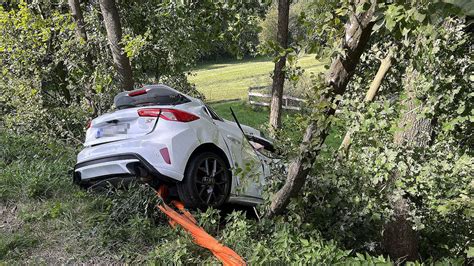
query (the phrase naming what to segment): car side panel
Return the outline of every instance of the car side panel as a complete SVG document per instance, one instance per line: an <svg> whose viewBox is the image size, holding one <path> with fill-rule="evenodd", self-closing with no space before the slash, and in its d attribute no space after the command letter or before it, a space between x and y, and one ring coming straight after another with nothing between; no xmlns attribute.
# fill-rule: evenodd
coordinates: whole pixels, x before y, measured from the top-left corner
<svg viewBox="0 0 474 266"><path fill-rule="evenodd" d="M261 198L264 179L264 174L261 161L245 138L243 134L236 124L225 120L223 121L215 121L231 153L231 156L234 161L233 167L233 188L240 188L238 189L233 189L231 193L234 195L244 196L248 196L256 198Z"/></svg>
<svg viewBox="0 0 474 266"><path fill-rule="evenodd" d="M233 165L233 161L226 144L220 135L220 133L215 123L202 108L202 105L191 110L186 110L197 114L200 118L199 120L186 124L190 124L190 131L182 134L174 138L172 144L173 155L170 154L172 163L174 159L177 163L175 167L183 176L188 162L193 152L200 146L204 144L211 143L215 145L224 152L231 166ZM160 127L160 130L167 130Z"/></svg>

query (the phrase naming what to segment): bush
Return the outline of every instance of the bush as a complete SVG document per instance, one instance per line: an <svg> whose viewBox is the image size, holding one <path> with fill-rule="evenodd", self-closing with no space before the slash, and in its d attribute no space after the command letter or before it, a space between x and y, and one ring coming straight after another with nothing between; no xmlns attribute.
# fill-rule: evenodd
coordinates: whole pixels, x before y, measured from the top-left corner
<svg viewBox="0 0 474 266"><path fill-rule="evenodd" d="M374 41L362 57L358 68L337 108L342 111L331 122L336 127L345 127L344 131L353 130L351 147L347 153L340 153L328 143L322 146L316 162L299 197L295 198L289 206L289 213L299 214L305 223L314 225L316 230L320 231L323 239L331 239L337 242L339 247L373 255L385 253L381 243L384 226L393 219L394 210L393 199L404 197L410 204L409 221L419 237L419 256L424 261L432 262L452 258L454 262L464 260L468 263L472 260L471 233L473 229L472 171L473 165L471 138L472 134L470 118L471 102L469 93L472 81L467 57L471 36L467 33L462 20L448 18L438 21L439 25L413 23L419 28L407 37L409 41L405 42L395 56L396 61L385 78L375 100L368 104L363 98L370 82L374 77L379 64L377 57L387 53L388 46L398 44ZM403 86L407 86L405 77L415 72L420 75L408 84L414 87L417 119L421 118L430 120L433 130L428 144L421 147L414 145L405 146L394 143L394 136L405 129L399 124L400 116L407 111L403 105L408 96ZM273 178L276 190L281 186L279 178ZM292 150L293 146L283 146L283 150ZM277 169L275 177L283 176ZM312 108L320 111L315 103Z"/></svg>
<svg viewBox="0 0 474 266"><path fill-rule="evenodd" d="M216 224L210 228L210 232L217 232L213 235L224 244L238 253L246 262L254 264L333 264L351 262L389 263L390 261L382 257L374 257L357 254L354 258L350 251L341 250L335 242L323 240L319 232L307 224L302 226L297 216L290 215L285 219L280 219L276 221L265 219L259 222L247 219L243 212L233 212L225 218L225 226L220 230L215 230L220 227ZM209 251L204 251L195 245L188 234L179 229L173 230L174 240L168 240L157 246L149 255L152 260L162 263L218 263ZM210 216L213 221L217 218L215 210L210 209L197 215L197 221L206 221Z"/></svg>

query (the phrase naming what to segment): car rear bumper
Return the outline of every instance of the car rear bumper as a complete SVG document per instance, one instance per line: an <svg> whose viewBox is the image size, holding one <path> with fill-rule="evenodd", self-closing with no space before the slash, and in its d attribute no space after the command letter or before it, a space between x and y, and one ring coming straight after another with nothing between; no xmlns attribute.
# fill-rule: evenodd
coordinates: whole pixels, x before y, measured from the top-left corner
<svg viewBox="0 0 474 266"><path fill-rule="evenodd" d="M188 158L195 147L197 138L194 130L188 128L179 130L166 128L160 128L166 126L163 122L162 126L157 126L153 133L142 136L107 142L91 146L86 146L77 156L77 164L87 161L107 157L125 154L137 154L145 161L162 174L178 181L183 180L185 168ZM169 158L166 161L161 150L167 149Z"/></svg>
<svg viewBox="0 0 474 266"><path fill-rule="evenodd" d="M122 154L98 158L81 162L75 165L73 173L73 179L76 184L92 183L118 177L128 178L126 177L149 177L154 178L163 183L174 183L177 181L161 173L142 157L138 154L132 153L125 153L127 154Z"/></svg>

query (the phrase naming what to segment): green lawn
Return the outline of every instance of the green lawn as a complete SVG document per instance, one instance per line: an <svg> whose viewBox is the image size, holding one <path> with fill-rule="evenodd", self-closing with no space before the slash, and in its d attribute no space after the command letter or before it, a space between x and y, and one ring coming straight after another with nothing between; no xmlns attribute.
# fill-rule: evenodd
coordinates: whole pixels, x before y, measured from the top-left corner
<svg viewBox="0 0 474 266"><path fill-rule="evenodd" d="M196 84L197 89L206 96L207 101L216 101L230 99L247 99L247 89L252 86L262 86L271 84L271 77L270 75L274 68L274 64L271 58L263 57L248 59L238 60L216 63L210 63L201 65L192 71L193 75L189 76L189 80ZM307 73L323 71L323 66L321 62L315 59L315 55L305 55L300 58L298 63Z"/></svg>
<svg viewBox="0 0 474 266"><path fill-rule="evenodd" d="M265 107L255 107L241 101L236 102L230 102L211 104L212 108L216 111L218 115L227 120L234 121L234 120L231 114L230 107L234 111L240 123L246 125L256 128L260 129L260 127L264 126L268 123L269 115L269 109Z"/></svg>

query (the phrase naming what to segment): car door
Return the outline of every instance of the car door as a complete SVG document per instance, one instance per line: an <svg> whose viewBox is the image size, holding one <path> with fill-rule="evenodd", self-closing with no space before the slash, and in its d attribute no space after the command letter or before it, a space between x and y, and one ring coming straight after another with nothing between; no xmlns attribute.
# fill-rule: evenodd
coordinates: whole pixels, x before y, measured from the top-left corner
<svg viewBox="0 0 474 266"><path fill-rule="evenodd" d="M247 141L236 123L220 118L211 108L207 107L207 110L213 119L220 132L221 136L226 144L234 162L233 169L233 189L232 193L241 196L245 195L246 196L261 198L263 182L263 167L259 157Z"/></svg>

